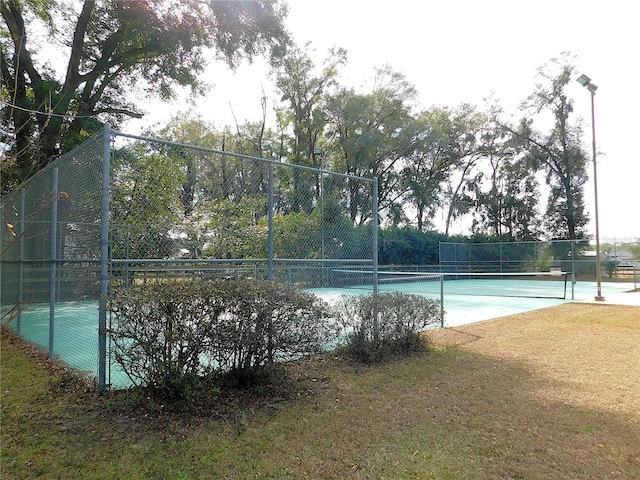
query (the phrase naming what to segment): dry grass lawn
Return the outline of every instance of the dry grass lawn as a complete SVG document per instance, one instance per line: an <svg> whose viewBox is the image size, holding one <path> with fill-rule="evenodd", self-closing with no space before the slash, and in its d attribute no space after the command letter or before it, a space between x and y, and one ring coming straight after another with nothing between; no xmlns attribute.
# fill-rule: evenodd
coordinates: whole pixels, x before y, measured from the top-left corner
<svg viewBox="0 0 640 480"><path fill-rule="evenodd" d="M211 415L202 417L167 416L157 420L144 414L107 408L110 399L88 394L81 395L41 379L50 374L41 362L22 358L25 353L3 337L2 364L2 478L135 478L198 479L222 478L357 479L611 479L640 480L640 307L582 304L566 305L428 333L434 347L429 355L372 367L353 365L331 354L290 367L301 396L241 409L232 416ZM13 378L18 367L33 372L33 378Z"/></svg>
<svg viewBox="0 0 640 480"><path fill-rule="evenodd" d="M499 457L492 467L496 478L640 478L640 307L587 304L567 304L560 306L429 333L432 342L441 348L455 348L460 352L459 363L481 358L483 365L474 381L474 373L456 376L452 383L463 382L458 388L471 394L469 398L455 400L467 421L477 416L477 421L487 433L487 446L493 444L508 445L506 458ZM493 372L486 367L493 362ZM450 382L446 389L456 388Z"/></svg>

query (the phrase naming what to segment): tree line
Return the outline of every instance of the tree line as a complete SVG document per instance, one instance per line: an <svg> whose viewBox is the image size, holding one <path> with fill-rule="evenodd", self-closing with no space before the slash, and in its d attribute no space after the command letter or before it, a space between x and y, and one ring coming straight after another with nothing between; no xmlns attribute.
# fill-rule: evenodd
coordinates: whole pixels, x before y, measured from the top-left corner
<svg viewBox="0 0 640 480"><path fill-rule="evenodd" d="M265 97L255 101L263 113L260 121L217 127L187 113L175 117L165 126L146 133L171 140L361 176L378 178L380 221L384 228L414 229L420 233L435 230L435 216L443 216L443 234L447 236L457 222L467 222L470 233L519 240L585 238L588 219L583 201L588 157L583 148L581 120L572 118L573 104L565 89L576 73L572 57L567 53L539 68L536 88L520 107L521 120L511 120L496 101L489 100L482 106L468 105L419 107L416 88L400 73L385 65L377 70L367 92L339 83L340 69L349 62L346 49L331 48L322 60L313 51L311 45L297 46L284 27L287 10L284 2L172 2L168 0L72 2L1 0L1 55L3 112L2 145L2 191L7 192L61 154L100 130L103 121L118 126L126 119L141 115L140 105L127 90L157 98L172 98L176 87L189 86L197 92L205 89L201 75L207 52L213 51L232 68L242 59L268 53L270 61L269 77L278 93L273 124ZM347 182L335 199L344 206L354 227L371 221L371 193L356 182ZM287 192L288 213L312 215L320 185L310 186L300 173L292 173ZM28 42L38 25L63 46L66 64L53 67L37 60L37 42ZM179 188L185 216L195 204L189 181L193 166L187 159L181 166L184 175ZM542 117L551 125L544 131L536 127Z"/></svg>

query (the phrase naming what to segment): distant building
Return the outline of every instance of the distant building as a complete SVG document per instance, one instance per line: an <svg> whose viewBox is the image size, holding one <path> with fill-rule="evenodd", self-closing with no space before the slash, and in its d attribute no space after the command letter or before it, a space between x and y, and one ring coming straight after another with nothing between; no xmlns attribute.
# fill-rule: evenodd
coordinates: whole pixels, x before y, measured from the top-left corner
<svg viewBox="0 0 640 480"><path fill-rule="evenodd" d="M618 248L613 252L609 252L607 256L610 260L614 260L622 262L625 262L633 259L633 255L628 251L623 248Z"/></svg>

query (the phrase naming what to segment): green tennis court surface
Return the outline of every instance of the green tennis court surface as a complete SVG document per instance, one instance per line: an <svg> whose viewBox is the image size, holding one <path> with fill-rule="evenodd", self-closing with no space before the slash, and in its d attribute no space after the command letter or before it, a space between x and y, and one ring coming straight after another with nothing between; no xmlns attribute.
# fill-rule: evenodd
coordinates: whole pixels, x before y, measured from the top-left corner
<svg viewBox="0 0 640 480"><path fill-rule="evenodd" d="M98 303L94 301L56 303L53 341L55 357L75 369L86 372L88 376L95 377L97 373L98 357ZM492 279L490 296L483 296L476 293L471 295L445 294L444 300L445 318L445 326L455 326L539 309L571 301L571 286L569 281L566 299L495 296L495 289L508 288L518 288L512 281L502 288ZM49 304L31 305L22 312L20 332L23 337L47 350L49 343ZM319 288L309 290L329 302L334 303L343 296L353 296L371 293L361 288ZM633 288L632 283L605 283L601 284L603 295L609 300L625 295L640 296L640 294L623 294ZM596 290L596 283L580 282L574 286L574 297L576 301L584 301L593 300ZM403 291L407 293L420 293L420 289L424 290L424 285L417 286L411 283L382 285L380 291ZM109 383L116 388L127 386L129 382L113 363L111 367ZM439 299L439 295L429 294L429 297ZM11 325L16 329L16 319ZM470 282L465 289L472 289Z"/></svg>
<svg viewBox="0 0 640 480"><path fill-rule="evenodd" d="M572 286L570 279L567 283L566 298L558 298L557 292L565 286L557 285L551 287L543 282L537 282L505 280L470 280L461 282L452 282L449 286L445 285L444 305L445 315L445 326L456 326L544 308L572 301L592 301L596 293L596 282L578 282ZM410 294L422 294L440 301L439 291L430 290L421 283L396 284L390 285L381 284L379 291L397 291ZM361 288L342 288L336 289L323 288L311 290L317 295L330 303L336 302L341 296L357 296L367 292ZM633 284L627 283L606 283L601 284L604 297L618 297L633 288ZM540 298L545 296L550 298Z"/></svg>

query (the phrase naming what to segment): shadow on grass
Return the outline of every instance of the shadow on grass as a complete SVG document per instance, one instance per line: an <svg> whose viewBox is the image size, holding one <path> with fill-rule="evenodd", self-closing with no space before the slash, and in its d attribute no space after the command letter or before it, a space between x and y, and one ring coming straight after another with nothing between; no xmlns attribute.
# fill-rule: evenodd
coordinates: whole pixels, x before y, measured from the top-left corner
<svg viewBox="0 0 640 480"><path fill-rule="evenodd" d="M49 375L38 362L6 359L20 353L3 351L2 456L3 478L180 478L185 479L265 477L270 478L393 478L486 479L504 478L555 479L561 478L640 479L640 419L608 408L586 408L554 394L574 388L532 370L525 362L497 358L453 348L370 368L345 364L342 359L329 355L302 362L291 372L300 384L314 388L295 401L246 403L230 417L220 417L213 409L208 416L165 417L161 420L109 411L106 398L76 391L58 382L27 382L5 374L6 368L25 368L36 376ZM581 398L578 390L571 398Z"/></svg>
<svg viewBox="0 0 640 480"><path fill-rule="evenodd" d="M382 440L377 451L384 452L370 467L368 475L401 478L493 478L523 478L546 479L569 478L640 478L640 418L602 408L586 408L555 394L574 387L535 372L522 362L492 357L456 349L437 353L439 359L401 369L387 370L371 376L376 378L376 385L369 385L365 394L381 390L374 417L382 419L376 427Z"/></svg>

